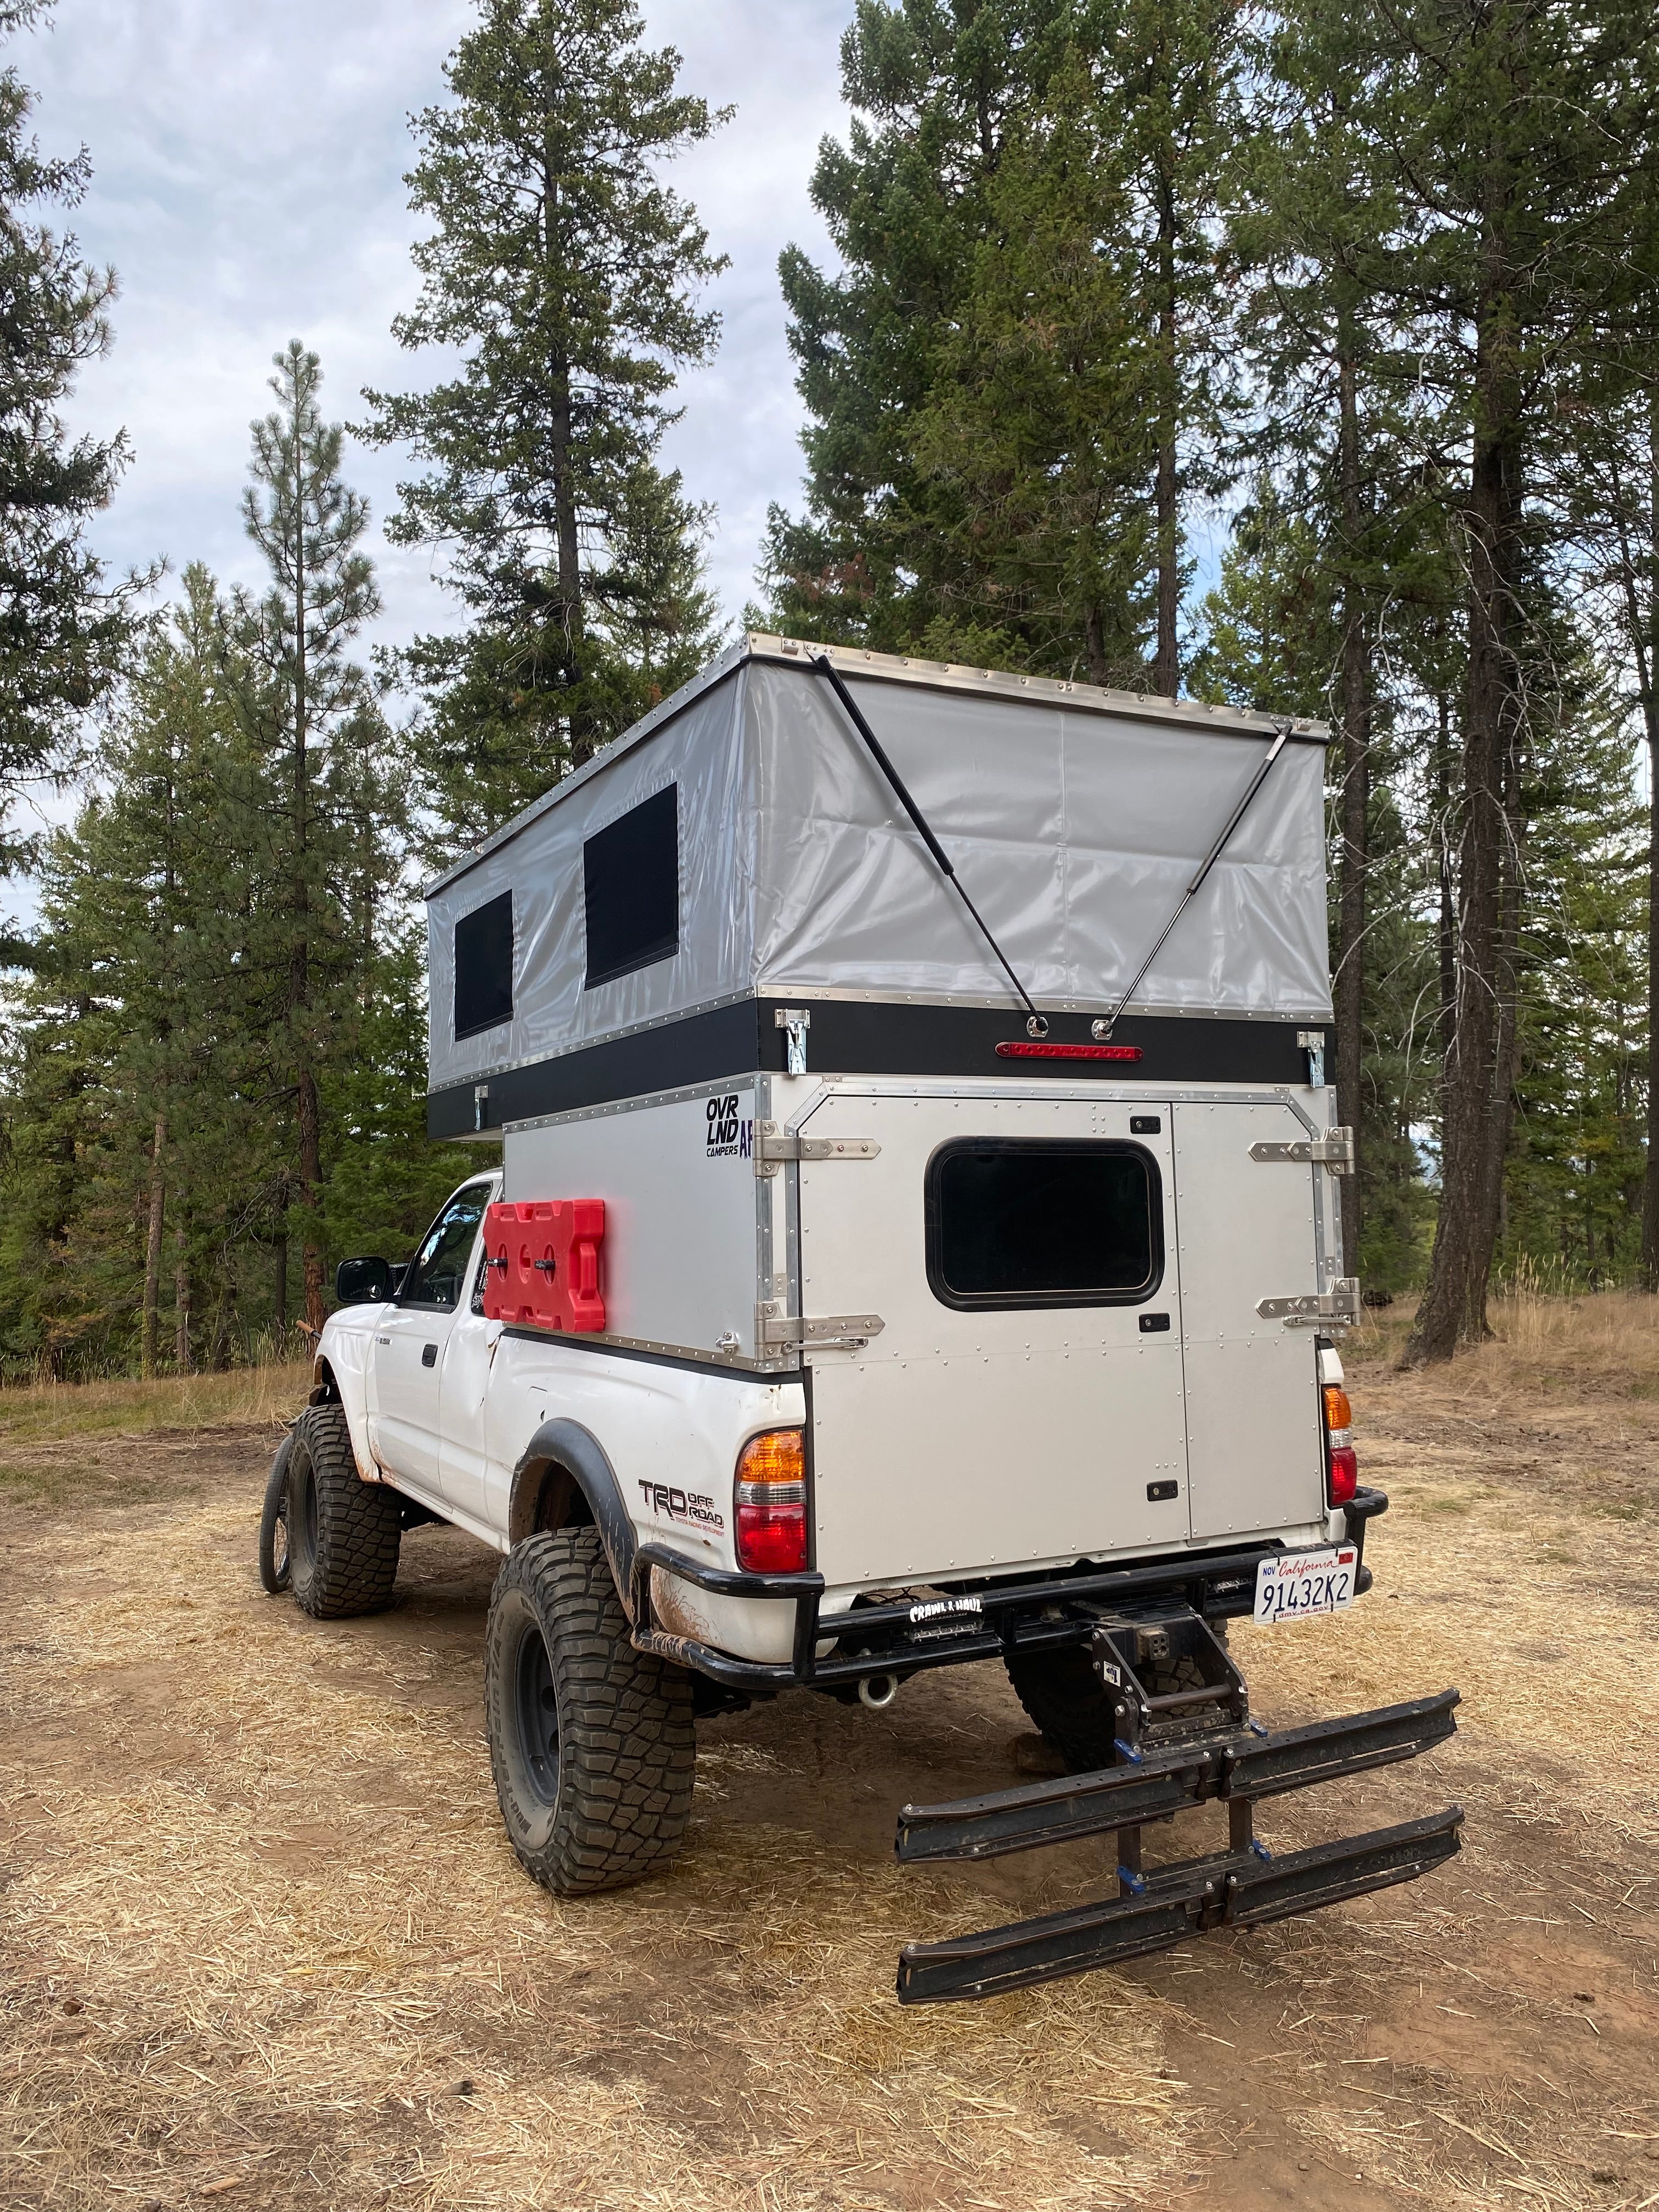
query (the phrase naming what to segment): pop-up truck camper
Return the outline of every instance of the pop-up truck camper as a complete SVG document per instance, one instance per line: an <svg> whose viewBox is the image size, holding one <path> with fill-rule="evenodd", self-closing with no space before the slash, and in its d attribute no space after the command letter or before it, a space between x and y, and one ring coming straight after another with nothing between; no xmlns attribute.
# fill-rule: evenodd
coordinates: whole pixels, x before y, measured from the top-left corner
<svg viewBox="0 0 1659 2212"><path fill-rule="evenodd" d="M391 1601L403 1528L441 1518L502 1553L486 1632L486 1708L496 1789L515 1850L533 1877L565 1896L649 1876L678 1850L693 1789L696 1717L812 1692L879 1708L927 1669L998 1662L1066 1771L1027 1787L897 1813L901 1860L975 1859L1092 1835L1116 1836L1116 1892L1082 1910L903 1951L897 1991L907 2002L979 1996L1153 1950L1216 1924L1257 1924L1415 1877L1458 1849L1459 1810L1278 1856L1255 1836L1257 1800L1411 1756L1452 1734L1456 1692L1271 1734L1252 1717L1225 1625L1342 1610L1369 1589L1364 1534L1387 1498L1358 1484L1336 1338L1358 1318L1358 1285L1341 1273L1340 1192L1352 1148L1334 1113L1323 805L1326 732L1315 723L751 635L430 886L430 1132L501 1144L502 1164L463 1182L406 1266L349 1260L316 1354L314 1389L272 1468L261 1564L313 1615L369 1611ZM1225 1849L1174 1865L1142 1861L1143 1825L1212 1800L1227 1810Z"/></svg>

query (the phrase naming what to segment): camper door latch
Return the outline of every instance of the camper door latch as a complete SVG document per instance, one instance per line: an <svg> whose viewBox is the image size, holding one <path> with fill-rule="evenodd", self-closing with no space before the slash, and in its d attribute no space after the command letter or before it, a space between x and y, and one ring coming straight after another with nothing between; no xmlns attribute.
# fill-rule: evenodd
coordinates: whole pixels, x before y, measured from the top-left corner
<svg viewBox="0 0 1659 2212"><path fill-rule="evenodd" d="M1322 1139L1290 1142L1258 1142L1250 1147L1250 1156L1255 1161L1323 1164L1334 1176L1350 1175L1354 1171L1354 1146L1352 1128L1344 1127L1327 1129Z"/></svg>
<svg viewBox="0 0 1659 2212"><path fill-rule="evenodd" d="M762 1121L756 1124L754 1144L755 1173L760 1176L775 1176L780 1164L786 1162L870 1159L878 1156L881 1148L877 1141L848 1138L813 1138L782 1133L775 1121Z"/></svg>
<svg viewBox="0 0 1659 2212"><path fill-rule="evenodd" d="M1328 1293L1261 1299L1255 1310L1264 1320L1279 1319L1285 1327L1357 1326L1360 1321L1358 1279L1340 1278Z"/></svg>
<svg viewBox="0 0 1659 2212"><path fill-rule="evenodd" d="M829 1347L833 1346L860 1347L882 1331L885 1324L881 1316L872 1314L814 1317L791 1316L782 1312L776 1302L760 1302L756 1309L756 1336L757 1346Z"/></svg>

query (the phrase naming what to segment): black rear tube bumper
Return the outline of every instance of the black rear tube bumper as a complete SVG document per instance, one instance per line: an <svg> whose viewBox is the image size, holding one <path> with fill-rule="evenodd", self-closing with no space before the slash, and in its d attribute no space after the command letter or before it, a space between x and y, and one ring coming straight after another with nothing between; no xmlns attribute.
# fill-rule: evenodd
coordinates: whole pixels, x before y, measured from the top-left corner
<svg viewBox="0 0 1659 2212"><path fill-rule="evenodd" d="M713 1566L652 1542L636 1552L628 1599L635 1645L738 1690L771 1692L794 1686L828 1688L866 1679L1085 1643L1106 1610L1168 1600L1212 1619L1252 1613L1257 1566L1285 1547L1275 1542L1237 1551L1187 1555L1125 1568L1049 1575L1038 1579L961 1587L953 1611L903 1602L824 1613L824 1578L816 1572L757 1574ZM793 1601L795 1608L791 1659L775 1662L746 1661L656 1626L651 1611L650 1574L653 1566L714 1595ZM1370 1589L1372 1577L1362 1562L1367 1523L1389 1509L1386 1493L1362 1488L1345 1510L1348 1540L1358 1549L1356 1595ZM862 1647L817 1657L817 1646L825 1641Z"/></svg>

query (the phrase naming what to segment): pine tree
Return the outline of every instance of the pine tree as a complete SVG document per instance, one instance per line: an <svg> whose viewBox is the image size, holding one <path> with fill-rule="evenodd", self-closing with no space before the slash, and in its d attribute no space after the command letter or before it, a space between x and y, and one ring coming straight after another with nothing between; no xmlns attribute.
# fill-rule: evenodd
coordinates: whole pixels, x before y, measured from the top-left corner
<svg viewBox="0 0 1659 2212"><path fill-rule="evenodd" d="M1237 130L1234 77L1238 66L1238 11L1235 0L1107 0L1091 9L1091 23L1113 59L1108 111L1118 122L1140 209L1128 236L1135 246L1142 319L1152 342L1151 410L1152 541L1155 558L1155 643L1149 676L1153 690L1174 698L1181 689L1179 622L1187 571L1182 514L1191 487L1214 481L1210 462L1219 427L1227 328L1215 251L1217 204L1228 149Z"/></svg>
<svg viewBox="0 0 1659 2212"><path fill-rule="evenodd" d="M1346 1271L1358 1273L1370 1176L1365 1158L1370 1114L1362 1097L1367 1018L1366 969L1372 948L1371 833L1376 730L1389 720L1402 687L1379 677L1379 663L1397 676L1418 601L1443 602L1452 585L1447 532L1425 495L1412 381L1392 351L1396 339L1380 283L1397 204L1384 186L1362 118L1371 47L1362 27L1344 38L1321 13L1311 20L1294 10L1266 19L1249 50L1252 108L1224 180L1231 255L1248 289L1238 328L1255 417L1238 443L1270 475L1316 542L1309 584L1330 630L1322 712L1335 723L1336 884L1333 951L1335 1042L1333 1066L1340 1119L1355 1132L1356 1173L1344 1196Z"/></svg>
<svg viewBox="0 0 1659 2212"><path fill-rule="evenodd" d="M1162 396L1154 356L1140 341L1133 266L1121 249L1129 195L1097 67L1070 47L1028 111L1009 123L982 193L982 233L966 258L964 298L938 340L929 388L912 427L916 469L928 495L928 513L916 520L933 541L922 650L934 655L1127 684L1139 681L1153 599L1146 580L1157 561L1155 526L1144 501L1145 422Z"/></svg>
<svg viewBox="0 0 1659 2212"><path fill-rule="evenodd" d="M70 438L59 411L82 367L106 349L115 277L82 260L76 239L30 217L45 203L71 209L85 192L91 170L85 149L68 159L47 158L25 134L33 98L12 67L0 72L0 800L21 780L64 765L81 716L113 682L130 631L129 599L139 579L112 588L84 537L88 520L107 504L127 458L126 439ZM0 36L18 32L45 16L48 0L0 0ZM18 850L0 842L0 865L15 864Z"/></svg>
<svg viewBox="0 0 1659 2212"><path fill-rule="evenodd" d="M358 768L362 721L379 721L364 672L347 657L351 641L380 607L370 562L358 546L368 523L367 504L339 477L343 430L322 420L319 360L296 340L276 359L277 410L253 425L252 484L244 495L244 521L270 568L272 584L264 597L239 596L232 618L243 672L240 702L255 753L255 774L268 780L274 878L262 911L260 957L274 981L275 1008L295 1107L296 1211L302 1243L306 1325L320 1330L324 1316L324 1259L319 1212L324 1172L319 1068L335 1048L338 971L352 963L339 939L337 868L343 781Z"/></svg>
<svg viewBox="0 0 1659 2212"><path fill-rule="evenodd" d="M678 55L644 50L635 0L481 0L481 20L445 65L454 102L418 116L411 204L435 227L414 249L423 285L417 307L393 326L405 349L460 348L463 370L428 392L370 393L372 441L405 441L428 472L400 486L401 511L387 526L393 541L440 546L471 626L461 637L421 639L408 664L428 704L424 761L447 829L465 839L496 826L694 671L708 653L712 611L697 558L708 518L658 461L675 369L709 357L718 319L696 304L698 288L723 268L692 208L659 180L660 163L707 138L725 118L676 87Z"/></svg>
<svg viewBox="0 0 1659 2212"><path fill-rule="evenodd" d="M843 264L830 276L792 247L780 266L808 421L806 513L772 512L760 579L779 623L885 648L944 653L1174 692L1179 688L1179 606L1187 573L1182 511L1191 486L1209 480L1224 355L1214 268L1213 197L1232 76L1233 9L1209 0L861 0L842 50L849 136L822 148L812 188Z"/></svg>
<svg viewBox="0 0 1659 2212"><path fill-rule="evenodd" d="M1013 281L977 302L975 280L997 284L996 252L1020 242L998 228L986 202L1012 131L1030 122L1033 152L1042 129L1033 112L1077 26L1070 0L859 0L841 49L844 97L852 111L846 145L827 138L820 149L811 193L829 228L842 268L829 275L793 246L780 257L780 273L806 417L807 507L801 519L772 509L759 580L770 621L811 635L890 650L918 649L933 624L973 633L994 593L976 559L975 485L960 483L953 457L937 447L957 385L977 391L976 415L988 414L991 329L1018 297ZM920 451L921 428L933 402L934 450ZM995 463L982 453L971 471L979 482ZM1052 300L1055 271L1040 280ZM1016 529L1032 509L1022 500ZM960 332L953 361L943 356Z"/></svg>

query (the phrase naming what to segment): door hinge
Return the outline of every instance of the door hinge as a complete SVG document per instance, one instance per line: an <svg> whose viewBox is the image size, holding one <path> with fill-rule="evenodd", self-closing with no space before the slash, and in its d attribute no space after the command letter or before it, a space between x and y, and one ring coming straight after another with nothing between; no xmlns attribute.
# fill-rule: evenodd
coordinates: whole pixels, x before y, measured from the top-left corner
<svg viewBox="0 0 1659 2212"><path fill-rule="evenodd" d="M1279 1319L1285 1327L1357 1326L1360 1320L1358 1279L1340 1278L1328 1293L1261 1299L1255 1309L1263 1320Z"/></svg>
<svg viewBox="0 0 1659 2212"><path fill-rule="evenodd" d="M754 1163L757 1176L775 1176L780 1164L785 1162L870 1159L878 1155L881 1148L877 1141L856 1139L805 1137L781 1133L775 1122L764 1121L757 1122L754 1139Z"/></svg>
<svg viewBox="0 0 1659 2212"><path fill-rule="evenodd" d="M1250 1158L1260 1162L1323 1164L1334 1176L1352 1174L1354 1168L1354 1144L1351 1127L1328 1128L1322 1139L1287 1142L1258 1142L1250 1147Z"/></svg>
<svg viewBox="0 0 1659 2212"><path fill-rule="evenodd" d="M860 1346L881 1332L885 1325L881 1316L871 1314L813 1317L787 1315L776 1302L760 1302L756 1308L756 1340L757 1346Z"/></svg>

